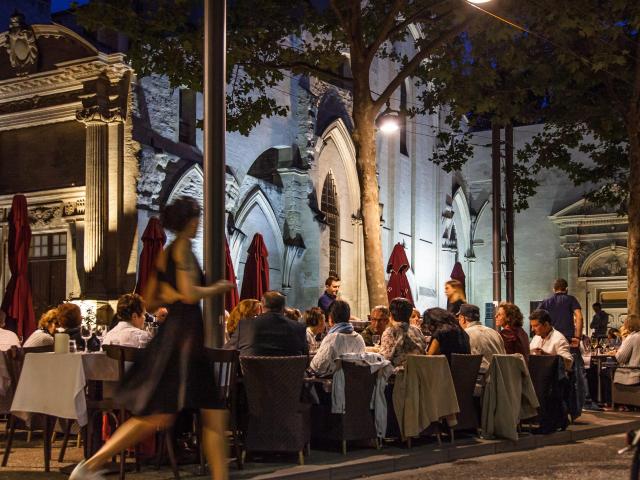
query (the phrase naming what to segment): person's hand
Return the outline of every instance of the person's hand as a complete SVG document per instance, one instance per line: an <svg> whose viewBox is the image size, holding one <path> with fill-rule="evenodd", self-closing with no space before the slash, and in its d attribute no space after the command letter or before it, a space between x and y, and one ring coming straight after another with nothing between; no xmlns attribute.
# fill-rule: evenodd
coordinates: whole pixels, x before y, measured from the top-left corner
<svg viewBox="0 0 640 480"><path fill-rule="evenodd" d="M219 280L209 286L213 295L226 293L234 288L234 283L227 280Z"/></svg>
<svg viewBox="0 0 640 480"><path fill-rule="evenodd" d="M543 355L544 353L544 352L541 348L532 349L530 353L534 355Z"/></svg>

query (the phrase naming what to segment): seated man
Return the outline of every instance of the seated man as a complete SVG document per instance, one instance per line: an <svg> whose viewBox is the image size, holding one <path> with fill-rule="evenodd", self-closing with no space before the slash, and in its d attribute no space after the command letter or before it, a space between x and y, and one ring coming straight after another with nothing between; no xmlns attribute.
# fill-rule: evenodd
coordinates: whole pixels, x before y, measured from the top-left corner
<svg viewBox="0 0 640 480"><path fill-rule="evenodd" d="M562 357L564 361L566 370L570 370L573 363L573 357L570 351L569 343L564 335L552 327L551 322L551 318L548 312L542 309L537 309L531 313L529 318L531 327L535 334L530 344L531 355L558 355Z"/></svg>
<svg viewBox="0 0 640 480"><path fill-rule="evenodd" d="M345 353L361 353L365 352L365 342L359 334L353 330L353 326L349 323L350 313L350 306L346 301L336 300L330 305L328 316L330 328L328 334L323 340L316 354L311 362L310 368L320 376L324 376L331 375L335 370L335 360Z"/></svg>
<svg viewBox="0 0 640 480"><path fill-rule="evenodd" d="M500 334L494 329L484 326L480 322L480 312L479 307L471 304L461 304L458 314L458 320L462 328L464 328L469 337L471 354L482 354L483 357L480 369L481 374L486 373L489 368L493 354L506 354L504 343Z"/></svg>
<svg viewBox="0 0 640 480"><path fill-rule="evenodd" d="M108 331L103 340L103 345L117 345L140 348L145 346L151 340L151 336L147 331L143 330L146 310L143 298L136 294L125 294L119 298L117 306L117 311L116 315L119 321L114 328Z"/></svg>
<svg viewBox="0 0 640 480"><path fill-rule="evenodd" d="M4 311L0 309L0 351L10 350L12 346L20 347L20 342L18 336L12 331L5 328L6 324L6 315Z"/></svg>
<svg viewBox="0 0 640 480"><path fill-rule="evenodd" d="M309 350L307 342L305 325L284 317L285 299L284 295L276 291L268 291L262 297L262 309L264 313L252 318L245 318L239 322L237 327L224 347L226 349L238 349L241 356L288 356L307 355Z"/></svg>
<svg viewBox="0 0 640 480"><path fill-rule="evenodd" d="M389 310L386 306L380 305L373 308L369 317L370 324L361 332L361 334L366 346L373 346L380 343L381 337L389 322ZM375 334L377 337L377 342L372 341Z"/></svg>

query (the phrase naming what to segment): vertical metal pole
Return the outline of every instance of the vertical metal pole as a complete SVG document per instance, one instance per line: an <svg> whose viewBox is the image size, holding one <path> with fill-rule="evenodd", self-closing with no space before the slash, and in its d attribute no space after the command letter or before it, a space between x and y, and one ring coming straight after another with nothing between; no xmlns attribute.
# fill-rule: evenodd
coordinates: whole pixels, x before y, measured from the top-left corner
<svg viewBox="0 0 640 480"><path fill-rule="evenodd" d="M513 204L514 192L514 181L513 160L514 156L513 137L513 126L509 124L505 126L505 211L506 257L506 298L508 302L515 302L515 291L514 287L515 277L515 260L514 252L515 246L514 239L514 208Z"/></svg>
<svg viewBox="0 0 640 480"><path fill-rule="evenodd" d="M204 106L204 257L206 280L207 284L225 278L225 144L226 122L226 0L205 0L204 5ZM224 339L224 298L221 296L205 299L204 309L205 345L211 348L221 347Z"/></svg>
<svg viewBox="0 0 640 480"><path fill-rule="evenodd" d="M494 302L500 302L501 298L501 217L501 151L500 147L501 137L501 130L498 124L492 123L492 242L493 298Z"/></svg>

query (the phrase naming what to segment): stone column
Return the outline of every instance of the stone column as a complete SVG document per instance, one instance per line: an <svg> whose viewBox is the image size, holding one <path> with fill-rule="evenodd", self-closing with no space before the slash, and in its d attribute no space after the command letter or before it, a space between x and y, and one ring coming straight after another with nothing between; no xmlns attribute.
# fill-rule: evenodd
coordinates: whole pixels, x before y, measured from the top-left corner
<svg viewBox="0 0 640 480"><path fill-rule="evenodd" d="M122 121L121 115L117 112L102 112L97 107L80 110L77 114L77 119L85 124L86 128L86 182L84 230L84 250L83 254L85 278L83 295L87 297L103 298L107 292L106 283L106 241L108 229L109 201L108 175L109 133L108 123Z"/></svg>

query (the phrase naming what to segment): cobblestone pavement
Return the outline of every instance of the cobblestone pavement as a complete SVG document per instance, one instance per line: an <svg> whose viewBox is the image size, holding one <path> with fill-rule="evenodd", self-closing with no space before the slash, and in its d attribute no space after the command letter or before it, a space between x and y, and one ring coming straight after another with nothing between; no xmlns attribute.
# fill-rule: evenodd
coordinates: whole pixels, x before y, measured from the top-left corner
<svg viewBox="0 0 640 480"><path fill-rule="evenodd" d="M616 451L624 446L624 435L616 435L597 438L573 444L546 447L526 452L509 453L456 461L409 471L368 477L371 480L498 480L507 479L530 480L544 479L581 480L608 480L629 478L629 469L632 454L618 455Z"/></svg>

